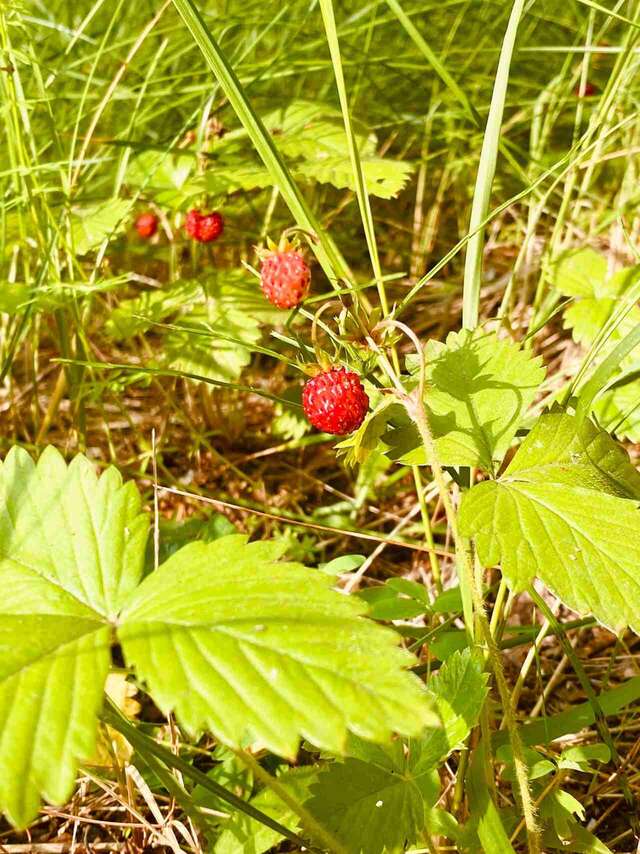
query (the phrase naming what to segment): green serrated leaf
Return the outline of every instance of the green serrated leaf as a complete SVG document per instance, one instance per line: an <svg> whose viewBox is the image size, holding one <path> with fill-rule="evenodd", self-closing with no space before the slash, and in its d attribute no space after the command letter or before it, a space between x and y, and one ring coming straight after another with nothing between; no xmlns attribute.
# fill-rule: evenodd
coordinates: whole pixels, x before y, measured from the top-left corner
<svg viewBox="0 0 640 854"><path fill-rule="evenodd" d="M426 403L440 463L446 465L478 466L492 471L494 460L501 459L512 441L526 410L533 400L544 375L540 360L521 350L512 342L498 339L497 335L464 330L449 335L445 343L429 341L426 348L427 380ZM427 465L424 448L414 425L407 424L399 429L390 430L382 437L390 448L388 454L392 459L407 464ZM419 367L416 360L407 360L414 373Z"/></svg>
<svg viewBox="0 0 640 854"><path fill-rule="evenodd" d="M3 604L0 611L0 808L17 827L26 827L38 813L41 796L51 803L62 804L70 795L75 781L78 762L91 756L95 750L98 715L109 665L110 630L96 613L94 620L86 618L86 608L78 607L73 615L73 597L68 596L60 613L30 615L7 613ZM0 563L0 579L6 584L3 571L6 560Z"/></svg>
<svg viewBox="0 0 640 854"><path fill-rule="evenodd" d="M126 218L132 206L130 201L115 198L90 206L73 208L71 214L71 225L74 251L79 255L83 255L99 247L106 238L110 238L124 230Z"/></svg>
<svg viewBox="0 0 640 854"><path fill-rule="evenodd" d="M195 374L212 380L234 382L251 360L251 347L260 340L261 333L257 322L236 309L228 309L223 313L204 307L195 309L183 318L181 324L174 327L166 336L165 350L169 367L174 370Z"/></svg>
<svg viewBox="0 0 640 854"><path fill-rule="evenodd" d="M399 668L412 662L413 656L396 648L397 635L361 617L363 603L330 590L331 577L296 564L276 563L281 548L272 542L246 544L245 536L224 537L210 544L194 543L180 550L143 582L131 599L121 619L119 633L127 660L135 666L163 711L175 710L181 723L191 733L207 727L224 743L237 747L248 737L259 740L279 755L294 756L301 735L321 747L340 753L349 730L371 740L385 741L392 731L415 733L427 723L437 720L417 679Z"/></svg>
<svg viewBox="0 0 640 854"><path fill-rule="evenodd" d="M565 296L588 297L593 297L607 276L607 265L606 258L600 253L588 247L584 249L572 250L561 256L555 264L554 273L554 284L557 290Z"/></svg>
<svg viewBox="0 0 640 854"><path fill-rule="evenodd" d="M343 762L334 762L321 772L316 783L311 786L311 798L305 805L315 817L341 841L352 854L380 854L384 852L399 852L405 850L405 844L414 842L425 825L425 805L431 806L436 802L440 787L439 778L433 769L415 770L411 758L400 750L380 755L379 751L371 752L369 762L359 758L348 758Z"/></svg>
<svg viewBox="0 0 640 854"><path fill-rule="evenodd" d="M127 169L126 179L128 184L152 193L156 204L172 208L177 208L184 204L192 193L188 186L191 177L196 170L197 160L194 153L169 153L149 150L141 153L131 159Z"/></svg>
<svg viewBox="0 0 640 854"><path fill-rule="evenodd" d="M195 301L204 299L201 285L195 281L186 280L177 282L169 288L146 291L136 298L120 301L117 307L111 314L105 325L106 333L117 340L126 340L153 327L153 323L160 323L172 315L194 304Z"/></svg>
<svg viewBox="0 0 640 854"><path fill-rule="evenodd" d="M413 165L405 161L394 160L390 158L369 157L360 159L367 191L371 195L386 199L394 198L405 186L414 169ZM295 169L296 175L322 183L330 184L338 188L356 189L355 181L351 164L348 155L336 155L306 162Z"/></svg>
<svg viewBox="0 0 640 854"><path fill-rule="evenodd" d="M442 728L428 730L419 738L411 739L410 746L417 768L435 768L443 761L451 751L461 746L478 720L488 692L486 675L480 658L469 649L453 652L430 681L428 687L429 692L434 699L442 724Z"/></svg>
<svg viewBox="0 0 640 854"><path fill-rule="evenodd" d="M46 449L36 465L26 451L15 447L0 466L0 580L4 593L0 605L0 807L16 826L25 826L36 816L41 796L60 805L70 796L79 760L90 757L95 747L97 718L110 658L110 622L141 576L148 522L140 512L140 499L132 483L125 486L115 469L108 469L99 479L87 458L78 455L68 467L55 449Z"/></svg>
<svg viewBox="0 0 640 854"><path fill-rule="evenodd" d="M606 626L617 632L629 625L637 632L640 628L640 513L637 508L638 476L623 452L606 433L571 415L555 411L542 415L500 480L484 482L473 487L463 498L459 519L461 533L475 538L479 556L485 567L501 563L502 571L512 589L523 590L537 576L567 605L580 614L592 614Z"/></svg>

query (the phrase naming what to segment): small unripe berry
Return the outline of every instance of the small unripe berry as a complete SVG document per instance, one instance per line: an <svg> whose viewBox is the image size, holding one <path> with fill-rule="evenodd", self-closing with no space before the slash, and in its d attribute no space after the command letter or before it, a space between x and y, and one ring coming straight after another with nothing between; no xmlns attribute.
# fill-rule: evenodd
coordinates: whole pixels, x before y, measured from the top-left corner
<svg viewBox="0 0 640 854"><path fill-rule="evenodd" d="M309 290L311 275L309 268L301 253L292 249L282 251L275 251L266 256L262 263L260 273L260 280L262 292L269 301L278 308L289 309L296 307L307 295Z"/></svg>
<svg viewBox="0 0 640 854"><path fill-rule="evenodd" d="M140 237L147 239L152 237L157 232L158 224L158 218L153 212L145 212L138 216L135 223L135 227Z"/></svg>
<svg viewBox="0 0 640 854"><path fill-rule="evenodd" d="M368 410L369 400L358 374L343 368L332 368L308 380L303 387L302 396L303 409L306 416L313 426L324 432L339 435L350 433L360 427Z"/></svg>

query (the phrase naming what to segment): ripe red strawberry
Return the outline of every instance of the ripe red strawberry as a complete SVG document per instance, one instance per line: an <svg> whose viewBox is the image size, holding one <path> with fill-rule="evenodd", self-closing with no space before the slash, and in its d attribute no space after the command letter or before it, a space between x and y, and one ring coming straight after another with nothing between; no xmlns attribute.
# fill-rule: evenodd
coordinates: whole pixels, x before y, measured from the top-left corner
<svg viewBox="0 0 640 854"><path fill-rule="evenodd" d="M215 240L222 234L224 227L224 221L222 215L216 211L208 214L203 215L199 224L199 233L196 239L202 242L211 242Z"/></svg>
<svg viewBox="0 0 640 854"><path fill-rule="evenodd" d="M222 215L217 212L212 212L204 214L196 209L192 209L187 214L185 221L185 229L188 235L193 239L199 242L207 243L215 240L222 234L224 227L224 221Z"/></svg>
<svg viewBox="0 0 640 854"><path fill-rule="evenodd" d="M158 218L153 212L145 212L138 216L135 223L135 227L140 237L147 239L151 237L157 232L158 224Z"/></svg>
<svg viewBox="0 0 640 854"><path fill-rule="evenodd" d="M302 395L303 409L306 416L313 426L324 432L340 435L349 433L357 429L362 423L368 410L369 400L358 375L343 368L332 368L308 380L303 387Z"/></svg>
<svg viewBox="0 0 640 854"><path fill-rule="evenodd" d="M575 88L574 93L577 97L590 97L596 94L596 89L595 85L588 81L584 84L584 91L581 90L580 84Z"/></svg>
<svg viewBox="0 0 640 854"><path fill-rule="evenodd" d="M199 211L195 209L190 209L187 214L185 221L185 230L188 236L196 240L201 216Z"/></svg>
<svg viewBox="0 0 640 854"><path fill-rule="evenodd" d="M260 281L262 292L269 301L278 308L287 309L297 306L308 294L311 276L310 270L301 253L292 249L287 249L283 251L275 251L267 255L262 262L260 274Z"/></svg>

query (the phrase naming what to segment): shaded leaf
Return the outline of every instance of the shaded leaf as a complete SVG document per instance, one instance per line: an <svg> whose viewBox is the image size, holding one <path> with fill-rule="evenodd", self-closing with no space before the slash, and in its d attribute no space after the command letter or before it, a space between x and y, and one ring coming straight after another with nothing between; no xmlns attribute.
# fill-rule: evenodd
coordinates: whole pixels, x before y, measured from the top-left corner
<svg viewBox="0 0 640 854"><path fill-rule="evenodd" d="M261 854L274 848L283 838L278 832L239 812L234 812L225 826L213 849L214 854ZM268 787L251 799L250 803L289 829L295 830L299 817ZM278 777L278 781L294 799L302 803L308 796L309 786L316 780L317 772L315 768L305 767L287 770Z"/></svg>
<svg viewBox="0 0 640 854"><path fill-rule="evenodd" d="M425 400L440 462L445 465L479 466L492 471L494 460L500 460L509 446L544 376L540 360L521 350L511 342L498 339L496 334L464 331L450 334L445 342L429 341L426 348L427 382ZM399 462L424 465L428 462L418 432L413 424L387 432L382 439L391 447L387 455ZM418 370L417 360L410 360L409 364L414 372Z"/></svg>
<svg viewBox="0 0 640 854"><path fill-rule="evenodd" d="M436 802L440 787L438 774L431 768L416 769L410 756L405 756L400 744L400 750L382 752L378 750L367 751L363 744L368 761L360 758L348 758L343 762L334 762L321 772L316 783L311 786L311 798L305 805L319 821L333 833L354 854L377 854L404 850L405 844L414 842L423 829L425 822L425 804L431 806Z"/></svg>

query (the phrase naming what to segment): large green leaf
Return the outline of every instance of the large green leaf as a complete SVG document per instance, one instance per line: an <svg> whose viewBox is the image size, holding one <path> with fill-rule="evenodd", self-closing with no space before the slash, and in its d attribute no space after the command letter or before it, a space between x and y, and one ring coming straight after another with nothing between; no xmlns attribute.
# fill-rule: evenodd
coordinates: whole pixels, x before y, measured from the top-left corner
<svg viewBox="0 0 640 854"><path fill-rule="evenodd" d="M629 625L636 631L640 630L640 514L637 503L640 493L639 476L624 453L607 434L590 423L556 410L542 415L500 480L479 483L466 494L460 508L460 528L463 535L475 537L479 556L485 566L501 563L502 570L513 590L525 589L537 575L565 604L581 614L591 614L615 632Z"/></svg>
<svg viewBox="0 0 640 854"><path fill-rule="evenodd" d="M340 111L322 103L296 99L286 106L272 111L263 118L264 124L277 139L278 148L288 157L295 162L292 168L296 177L331 184L338 188L356 189L347 140ZM376 156L377 139L362 123L353 122L356 142L359 151L368 192L373 195L384 198L390 198L396 195L405 185L414 168L411 163Z"/></svg>
<svg viewBox="0 0 640 854"><path fill-rule="evenodd" d="M26 452L15 447L0 466L0 583L4 592L0 604L0 809L19 827L36 817L40 796L60 804L71 794L78 761L90 757L95 745L96 721L109 664L110 622L139 580L142 570L148 519L140 513L140 499L132 483L124 486L117 471L110 468L98 479L89 460L79 455L68 467L58 452L48 448L36 465Z"/></svg>
<svg viewBox="0 0 640 854"><path fill-rule="evenodd" d="M448 335L446 342L429 341L426 348L427 372L427 388L425 397L439 461L446 465L479 466L490 471L493 467L493 461L501 459L513 438L528 407L531 403L544 376L539 358L533 358L510 341L500 340L496 334L464 331ZM407 424L386 432L382 440L390 446L389 457L408 464L427 464L425 452L415 426ZM413 371L418 371L416 359L409 361Z"/></svg>
<svg viewBox="0 0 640 854"><path fill-rule="evenodd" d="M282 547L272 542L247 544L244 536L234 535L206 544L196 542L180 550L141 584L122 615L119 633L127 660L135 666L163 711L175 710L182 725L191 733L208 728L227 745L236 746L255 738L280 755L294 756L301 736L321 747L341 753L348 731L373 740L385 740L393 730L414 735L427 723L437 721L418 679L400 669L412 662L412 655L396 648L397 634L361 617L363 603L330 590L331 577L295 564L277 563Z"/></svg>
<svg viewBox="0 0 640 854"><path fill-rule="evenodd" d="M390 158L370 157L360 159L367 191L371 195L387 199L393 198L404 188L413 170L413 165L405 161L394 160ZM319 159L306 161L295 170L296 175L322 183L328 183L338 188L356 189L352 166L348 156L333 155Z"/></svg>

